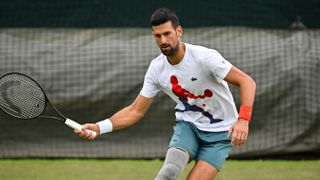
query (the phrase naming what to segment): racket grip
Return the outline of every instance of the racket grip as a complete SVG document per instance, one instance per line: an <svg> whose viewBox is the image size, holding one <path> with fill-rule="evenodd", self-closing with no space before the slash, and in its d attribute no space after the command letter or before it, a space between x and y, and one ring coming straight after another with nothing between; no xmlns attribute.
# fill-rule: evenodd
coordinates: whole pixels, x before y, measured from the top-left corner
<svg viewBox="0 0 320 180"><path fill-rule="evenodd" d="M70 119L66 119L65 124L70 127L76 130L80 130L78 131L82 130L83 126L80 124ZM96 132L91 130L86 130L86 131L91 133L95 136L96 136Z"/></svg>

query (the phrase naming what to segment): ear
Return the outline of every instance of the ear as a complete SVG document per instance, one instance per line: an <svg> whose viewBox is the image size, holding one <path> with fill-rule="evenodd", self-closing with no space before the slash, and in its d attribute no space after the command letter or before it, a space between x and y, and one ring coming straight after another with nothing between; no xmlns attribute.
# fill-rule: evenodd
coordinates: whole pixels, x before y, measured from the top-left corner
<svg viewBox="0 0 320 180"><path fill-rule="evenodd" d="M177 34L179 38L182 36L183 32L183 30L181 26L179 25L176 29Z"/></svg>

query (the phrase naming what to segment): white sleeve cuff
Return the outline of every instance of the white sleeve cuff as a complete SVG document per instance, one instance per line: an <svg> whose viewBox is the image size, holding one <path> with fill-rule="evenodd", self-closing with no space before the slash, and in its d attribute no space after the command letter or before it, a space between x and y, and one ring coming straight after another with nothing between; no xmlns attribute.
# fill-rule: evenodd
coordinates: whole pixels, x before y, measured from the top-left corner
<svg viewBox="0 0 320 180"><path fill-rule="evenodd" d="M113 126L110 120L111 119L105 119L107 120L103 120L96 123L98 124L100 131L100 135L103 134L110 132L112 132L113 128Z"/></svg>

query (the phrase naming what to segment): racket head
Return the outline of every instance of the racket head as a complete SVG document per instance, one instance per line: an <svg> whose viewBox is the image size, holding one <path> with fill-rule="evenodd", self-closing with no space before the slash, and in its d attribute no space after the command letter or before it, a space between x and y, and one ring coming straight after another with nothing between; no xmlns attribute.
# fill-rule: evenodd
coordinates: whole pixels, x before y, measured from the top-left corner
<svg viewBox="0 0 320 180"><path fill-rule="evenodd" d="M45 109L47 105L47 99L43 90L39 84L35 80L28 76L24 74L16 72L12 72L4 75L0 77L0 108L6 113L14 117L27 120L36 118L36 117L40 116Z"/></svg>

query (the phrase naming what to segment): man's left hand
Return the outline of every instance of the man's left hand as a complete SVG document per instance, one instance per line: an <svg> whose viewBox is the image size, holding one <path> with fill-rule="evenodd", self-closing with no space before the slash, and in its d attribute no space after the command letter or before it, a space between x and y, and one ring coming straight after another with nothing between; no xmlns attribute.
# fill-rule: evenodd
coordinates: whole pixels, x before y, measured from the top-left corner
<svg viewBox="0 0 320 180"><path fill-rule="evenodd" d="M242 119L238 119L238 120L230 129L228 133L228 137L232 136L231 144L237 147L245 143L248 137L249 129L249 122L246 120Z"/></svg>

